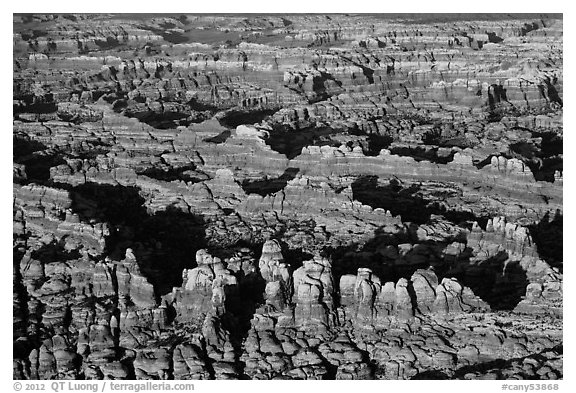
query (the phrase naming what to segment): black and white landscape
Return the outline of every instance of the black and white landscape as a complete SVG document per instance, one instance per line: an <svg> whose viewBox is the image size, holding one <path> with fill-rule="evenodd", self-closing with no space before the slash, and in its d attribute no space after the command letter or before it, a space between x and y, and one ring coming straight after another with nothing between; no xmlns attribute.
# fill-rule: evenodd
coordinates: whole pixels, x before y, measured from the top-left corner
<svg viewBox="0 0 576 393"><path fill-rule="evenodd" d="M276 14L270 15L14 14L13 27L13 377L21 379L563 379L562 301L563 297L563 18L552 14Z"/></svg>

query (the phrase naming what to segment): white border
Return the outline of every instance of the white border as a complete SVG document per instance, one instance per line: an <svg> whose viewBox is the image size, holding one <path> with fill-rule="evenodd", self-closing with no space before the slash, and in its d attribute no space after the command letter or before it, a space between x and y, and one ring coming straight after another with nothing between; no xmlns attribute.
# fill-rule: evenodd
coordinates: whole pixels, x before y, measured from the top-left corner
<svg viewBox="0 0 576 393"><path fill-rule="evenodd" d="M565 131L564 190L564 221L566 225L564 233L564 276L568 277L564 286L564 335L564 381L560 381L560 391L568 392L569 386L574 386L574 340L572 334L575 328L572 307L574 303L573 279L575 270L568 252L576 232L572 229L575 216L571 201L574 196L574 160L569 153L575 150L574 104L572 90L575 81L571 73L574 68L574 15L572 7L561 1L511 1L493 0L471 1L384 1L290 0L282 2L266 0L250 1L245 0L183 1L148 2L144 0L133 2L113 0L98 0L89 2L69 1L43 1L35 0L20 2L8 0L2 7L6 12L0 13L3 47L7 52L12 46L12 13L55 13L64 12L85 13L132 12L147 13L391 13L436 13L440 12L479 13L495 12L502 13L564 13L564 67L568 72L564 73L564 127ZM12 310L12 273L9 266L11 262L11 217L12 189L8 186L12 177L11 151L12 139L10 130L12 126L11 104L12 84L8 79L12 72L12 62L7 55L2 65L2 117L5 128L1 135L2 163L0 172L2 189L0 193L2 215L0 219L2 250L6 256L0 277L2 290L1 307L4 322L1 326L5 355L0 357L0 386L12 392L12 356L11 352L12 332L11 320ZM501 391L501 381L345 381L299 382L261 381L257 382L241 381L215 381L209 382L195 381L196 391L231 390L268 391L278 389L282 391L327 389L341 392L359 389L369 389L374 392L400 388L409 391L450 391L483 392Z"/></svg>

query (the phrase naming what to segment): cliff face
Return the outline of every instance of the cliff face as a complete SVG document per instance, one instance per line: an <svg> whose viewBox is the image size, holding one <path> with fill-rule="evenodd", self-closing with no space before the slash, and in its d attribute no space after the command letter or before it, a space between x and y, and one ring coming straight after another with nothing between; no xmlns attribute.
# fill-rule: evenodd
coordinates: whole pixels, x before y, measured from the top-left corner
<svg viewBox="0 0 576 393"><path fill-rule="evenodd" d="M563 20L556 16L344 15L239 16L15 15L13 41L13 271L14 379L321 379L502 378L553 379L562 378L563 246Z"/></svg>

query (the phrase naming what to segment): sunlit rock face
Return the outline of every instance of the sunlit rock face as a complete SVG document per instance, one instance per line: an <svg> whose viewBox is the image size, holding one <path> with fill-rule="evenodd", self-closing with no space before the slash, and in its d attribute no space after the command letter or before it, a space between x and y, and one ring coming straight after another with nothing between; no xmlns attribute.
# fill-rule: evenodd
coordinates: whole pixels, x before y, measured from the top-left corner
<svg viewBox="0 0 576 393"><path fill-rule="evenodd" d="M563 21L561 15L498 14L328 15L243 15L15 14L13 22L13 378L17 379L563 379Z"/></svg>

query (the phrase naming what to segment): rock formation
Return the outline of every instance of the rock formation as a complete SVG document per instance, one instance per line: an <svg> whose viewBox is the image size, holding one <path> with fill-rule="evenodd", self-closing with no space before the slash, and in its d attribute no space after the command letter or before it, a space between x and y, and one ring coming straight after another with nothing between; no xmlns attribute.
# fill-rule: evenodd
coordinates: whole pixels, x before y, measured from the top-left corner
<svg viewBox="0 0 576 393"><path fill-rule="evenodd" d="M561 15L494 14L328 15L242 15L14 14L13 33L13 374L15 379L555 379L563 378L563 21Z"/></svg>

